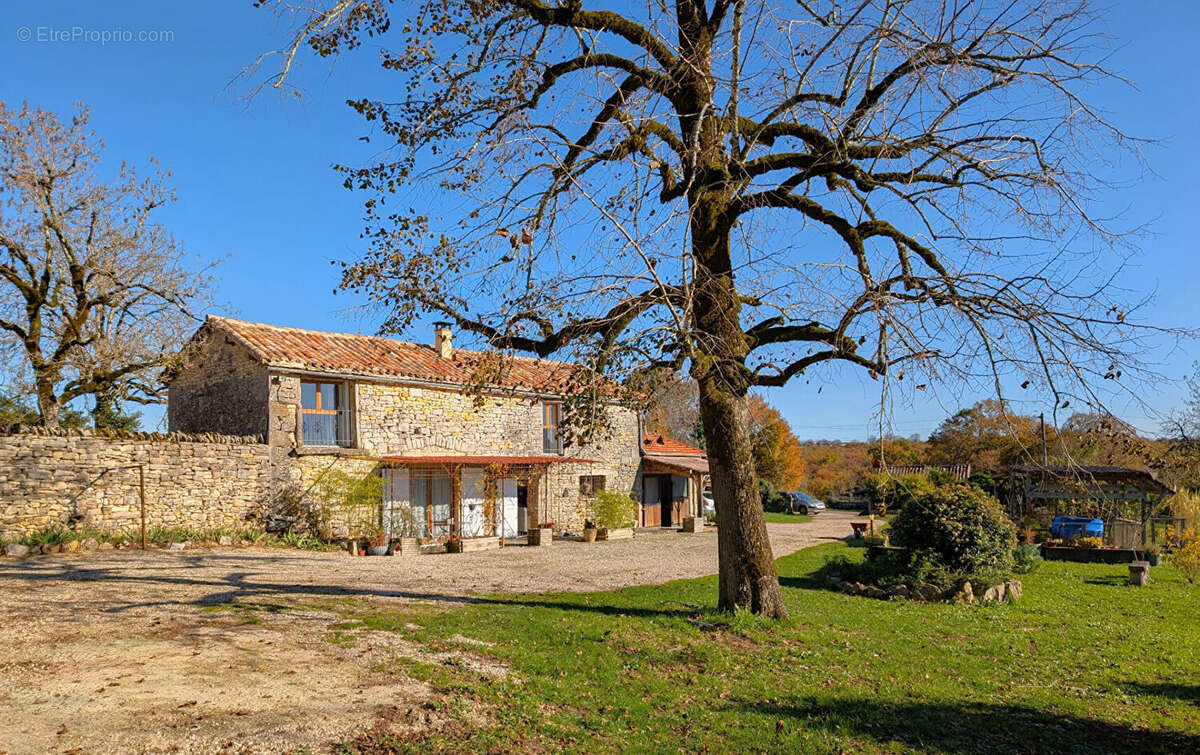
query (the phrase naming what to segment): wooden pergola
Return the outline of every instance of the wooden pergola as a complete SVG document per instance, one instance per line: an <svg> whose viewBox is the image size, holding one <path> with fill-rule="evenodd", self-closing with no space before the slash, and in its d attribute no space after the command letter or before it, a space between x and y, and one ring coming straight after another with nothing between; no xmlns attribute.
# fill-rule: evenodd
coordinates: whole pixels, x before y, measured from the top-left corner
<svg viewBox="0 0 1200 755"><path fill-rule="evenodd" d="M1106 520L1106 539L1127 547L1139 547L1145 542L1147 529L1155 514L1174 492L1150 471L1130 468L1091 466L1049 466L1032 465L1009 467L1003 498L1010 515L1018 521L1035 513L1035 509L1046 508L1053 514L1067 514L1096 517Z"/></svg>

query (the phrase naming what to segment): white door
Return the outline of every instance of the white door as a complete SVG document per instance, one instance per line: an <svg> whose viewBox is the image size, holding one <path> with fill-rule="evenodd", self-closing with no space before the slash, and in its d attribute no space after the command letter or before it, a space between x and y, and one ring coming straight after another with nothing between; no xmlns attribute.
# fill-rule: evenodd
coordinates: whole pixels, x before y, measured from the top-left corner
<svg viewBox="0 0 1200 755"><path fill-rule="evenodd" d="M461 536L465 538L480 537L484 536L486 530L484 476L483 469L475 467L463 467L462 472L462 523Z"/></svg>
<svg viewBox="0 0 1200 755"><path fill-rule="evenodd" d="M518 532L518 513L517 480L512 478L506 478L501 481L502 507L502 536L507 538L516 536Z"/></svg>

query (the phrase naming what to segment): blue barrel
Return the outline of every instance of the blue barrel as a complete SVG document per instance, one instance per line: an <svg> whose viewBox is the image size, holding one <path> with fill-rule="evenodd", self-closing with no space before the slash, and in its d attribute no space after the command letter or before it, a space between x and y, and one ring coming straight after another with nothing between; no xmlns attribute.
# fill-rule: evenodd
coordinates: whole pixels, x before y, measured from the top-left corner
<svg viewBox="0 0 1200 755"><path fill-rule="evenodd" d="M1053 519L1051 526L1051 535L1066 540L1074 540L1084 537L1103 537L1104 531L1103 519L1095 518L1064 516L1058 516Z"/></svg>

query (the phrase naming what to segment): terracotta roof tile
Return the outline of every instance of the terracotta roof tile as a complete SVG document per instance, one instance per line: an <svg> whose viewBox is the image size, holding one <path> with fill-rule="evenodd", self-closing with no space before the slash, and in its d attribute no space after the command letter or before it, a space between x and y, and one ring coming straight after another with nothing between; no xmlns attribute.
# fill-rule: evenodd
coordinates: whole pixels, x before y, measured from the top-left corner
<svg viewBox="0 0 1200 755"><path fill-rule="evenodd" d="M643 449L647 454L656 455L685 456L695 456L706 457L706 452L702 449L681 442L660 434L646 433L643 437Z"/></svg>
<svg viewBox="0 0 1200 755"><path fill-rule="evenodd" d="M271 367L338 374L403 378L460 386L482 382L491 387L551 394L571 393L576 365L566 362L505 355L499 362L500 375L485 381L479 381L480 368L489 369L499 352L481 352L455 348L452 359L443 359L433 347L384 337L324 332L255 323L209 315L205 326L217 328L245 346L259 362Z"/></svg>

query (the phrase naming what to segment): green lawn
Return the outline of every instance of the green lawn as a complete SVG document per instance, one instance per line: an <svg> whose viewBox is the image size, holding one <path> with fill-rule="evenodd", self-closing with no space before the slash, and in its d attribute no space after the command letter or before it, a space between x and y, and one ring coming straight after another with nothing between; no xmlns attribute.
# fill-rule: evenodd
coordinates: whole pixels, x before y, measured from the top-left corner
<svg viewBox="0 0 1200 755"><path fill-rule="evenodd" d="M810 517L805 515L775 512L764 512L765 520L770 523L791 524L798 524L805 523L810 521Z"/></svg>
<svg viewBox="0 0 1200 755"><path fill-rule="evenodd" d="M1185 584L1176 570L1155 567L1151 586L1127 587L1125 566L1048 563L1024 578L1025 596L1017 605L962 606L879 601L829 592L812 584L810 576L830 554L862 552L832 543L803 551L778 561L791 620L771 625L747 616L725 618L701 608L715 604L714 577L583 595L497 596L481 604L382 611L365 603L344 603L350 627L393 631L434 650L458 649L500 660L512 668L507 680L491 680L466 666L404 661L404 671L428 680L445 696L443 710L462 725L403 740L368 735L345 750L491 750L790 752L884 751L993 752L1200 752L1200 587ZM489 725L472 724L472 711L484 711ZM463 637L494 644L486 647L463 644Z"/></svg>

